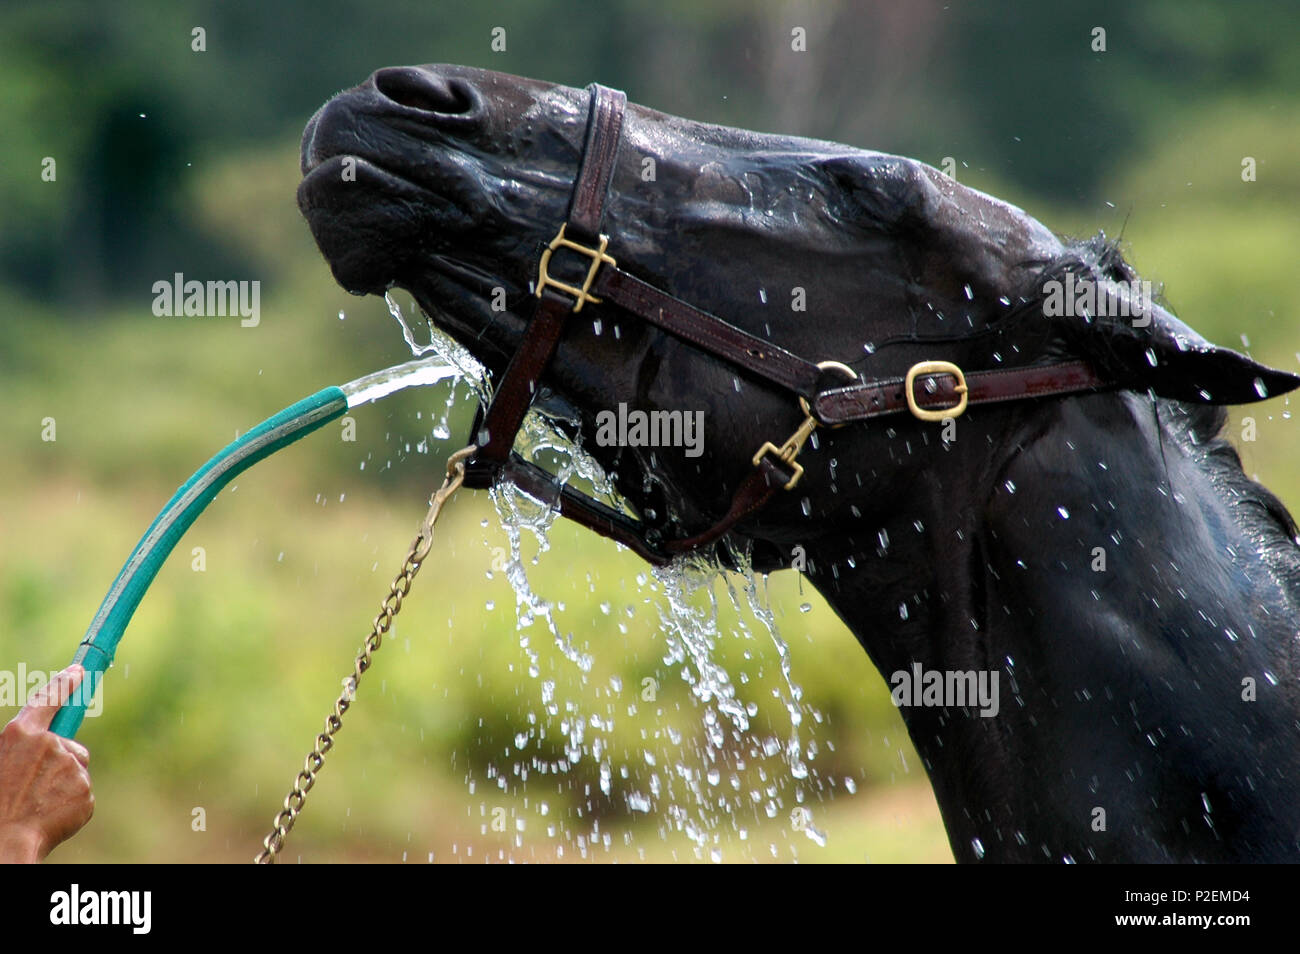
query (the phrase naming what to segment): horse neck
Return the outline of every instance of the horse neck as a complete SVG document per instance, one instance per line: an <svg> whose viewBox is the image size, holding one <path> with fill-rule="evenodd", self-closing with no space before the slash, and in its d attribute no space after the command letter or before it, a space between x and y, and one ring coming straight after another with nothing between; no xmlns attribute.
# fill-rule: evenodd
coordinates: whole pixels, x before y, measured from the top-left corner
<svg viewBox="0 0 1300 954"><path fill-rule="evenodd" d="M1226 497L1220 463L1163 430L1149 401L1122 393L1056 402L1022 417L1001 454L983 461L957 455L941 470L919 475L910 498L892 506L884 525L891 546L848 571L832 552L820 553L811 577L894 686L928 672L996 673L996 712L911 704L901 713L931 778L957 858L1167 860L1297 857L1300 804L1284 781L1297 776L1297 580L1291 543L1291 572L1261 558L1260 527L1243 520ZM1285 845L1275 842L1278 830L1292 833Z"/></svg>

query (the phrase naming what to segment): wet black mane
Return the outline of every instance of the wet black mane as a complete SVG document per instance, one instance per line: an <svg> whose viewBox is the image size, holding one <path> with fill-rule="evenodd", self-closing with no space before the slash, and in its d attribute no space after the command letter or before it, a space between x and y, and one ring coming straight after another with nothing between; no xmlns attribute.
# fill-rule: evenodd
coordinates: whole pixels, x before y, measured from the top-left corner
<svg viewBox="0 0 1300 954"><path fill-rule="evenodd" d="M1190 458L1199 462L1214 486L1229 501L1240 526L1256 546L1263 560L1292 587L1300 587L1300 548L1297 543L1298 529L1294 518L1276 495L1245 474L1238 450L1225 434L1230 415L1226 406L1193 403L1153 396L1153 406L1163 438L1170 439ZM1035 279L1035 288L1041 290L1046 282L1072 271L1078 276L1126 282L1139 278L1135 270L1123 257L1119 242L1101 234L1068 244L1066 253L1050 265ZM1102 332L1101 342L1114 341L1129 330L1127 318L1093 318L1096 331ZM1156 302L1172 313L1169 303L1157 293ZM1027 302L1037 312L1041 299Z"/></svg>
<svg viewBox="0 0 1300 954"><path fill-rule="evenodd" d="M1280 499L1268 489L1245 474L1237 447L1224 435L1229 416L1226 407L1189 404L1160 398L1157 403L1164 434L1178 444L1186 454L1201 465L1214 486L1229 503L1241 529L1247 534L1265 563L1291 588L1300 588L1300 533L1295 520Z"/></svg>

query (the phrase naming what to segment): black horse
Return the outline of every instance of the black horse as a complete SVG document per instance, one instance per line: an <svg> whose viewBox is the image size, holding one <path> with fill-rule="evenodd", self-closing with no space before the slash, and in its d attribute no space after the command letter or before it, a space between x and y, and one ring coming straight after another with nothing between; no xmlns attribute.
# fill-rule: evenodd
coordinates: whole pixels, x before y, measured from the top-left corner
<svg viewBox="0 0 1300 954"><path fill-rule="evenodd" d="M918 692L902 712L931 780L958 860L1257 861L1300 860L1300 702L1297 630L1300 566L1295 524L1275 496L1246 477L1222 431L1226 405L1287 392L1300 380L1205 341L1158 305L1121 317L1101 307L1052 308L1060 288L1133 282L1135 275L1104 237L1066 245L1030 216L907 158L697 123L629 105L602 227L620 269L764 340L815 362L837 360L867 379L899 377L920 361L944 360L965 369L1030 368L1077 359L1115 385L1074 394L976 406L941 423L903 414L818 432L801 457L803 482L728 528L727 542L765 569L796 564L834 607L887 679L981 672L1004 688L997 710ZM322 107L304 132L299 203L339 283L356 294L406 287L434 320L500 376L525 334L540 251L564 220L585 144L589 93L471 68L387 68ZM576 409L585 443L648 523L664 534L693 534L720 521L764 441L781 442L803 418L790 393L610 303L589 303L568 321L542 382ZM618 408L705 412L703 449L595 445L598 413Z"/></svg>

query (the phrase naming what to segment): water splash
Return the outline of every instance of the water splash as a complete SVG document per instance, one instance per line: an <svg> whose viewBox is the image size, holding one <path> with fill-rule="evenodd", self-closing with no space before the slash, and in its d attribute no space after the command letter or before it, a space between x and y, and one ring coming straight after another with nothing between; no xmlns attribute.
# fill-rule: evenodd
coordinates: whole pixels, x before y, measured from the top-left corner
<svg viewBox="0 0 1300 954"><path fill-rule="evenodd" d="M392 317L397 321L404 339L414 356L419 359L431 352L454 370L458 377L469 381L480 400L490 400L490 384L486 370L469 351L444 333L438 330L423 314L420 319L429 332L430 340L426 345L417 341L411 325L403 314L400 304L389 291L385 293L385 301Z"/></svg>
<svg viewBox="0 0 1300 954"><path fill-rule="evenodd" d="M525 716L540 737L558 729L567 766L548 765L539 755L529 763L533 773L564 771L594 777L600 794L631 812L660 818L659 837L685 836L698 859L720 857L724 851L755 852L745 822L760 807L772 819L824 788L809 765L817 746L801 739L805 712L802 689L793 678L789 648L780 633L768 599L743 552L729 554L740 572L732 573L694 556L637 576L639 598L653 608L663 640L663 665L677 672L689 690L699 721L678 729L667 707L651 706L658 720L657 747L621 756L613 735L617 719L612 706L592 708L590 693L595 659L578 647L563 623L562 604L539 596L530 579L530 568L539 567L550 548L549 535L557 513L549 502L535 500L509 484L498 484L491 493L511 550L504 574L516 594L516 628L529 676L539 682L541 709ZM774 649L784 689L773 693L789 728L783 739L757 730L754 720L761 713L757 701L747 699L719 658L722 641L732 639L758 644L761 636ZM538 414L527 419L516 449L534 462L547 455L561 481L580 476L613 506L621 503L605 474L580 446ZM540 673L554 670L558 659L545 657L532 637L540 624L548 642L571 668L567 689ZM812 823L809 809L801 808L790 828L822 846L827 836ZM568 832L574 842L591 836ZM723 625L720 609L735 621Z"/></svg>
<svg viewBox="0 0 1300 954"><path fill-rule="evenodd" d="M501 572L515 595L516 638L532 691L523 686L521 721L509 734L513 747L494 756L487 773L492 786L535 803L542 776L554 776L560 794L578 795L574 816L544 818L544 829L558 858L567 846L582 858L611 839L601 828L602 801L658 828L659 838L684 837L698 860L728 860L778 854L778 844L758 845L750 834L760 818L790 817L790 833L824 846L827 836L813 824L807 802L831 787L814 769L818 745L804 717L821 724L823 715L806 705L793 673L789 647L779 631L763 578L755 575L745 553L728 554L738 573L693 556L637 576L635 598L657 622L662 667L681 676L693 709L663 704L672 687L648 693L643 680L624 695L621 680L599 676L600 663L568 625L563 600L545 597L534 581L548 561L563 558L551 551L550 536L558 511L554 500L536 500L509 483L498 483L489 492L510 551ZM577 421L558 421L533 410L527 416L515 443L515 452L618 509L629 509L601 467L583 450ZM431 337L421 344L397 301L386 295L389 309L416 359L432 354L430 367L454 381L435 438L447 439L446 421L462 377L481 400L490 395L487 377L479 362L421 315ZM767 706L752 697L749 668L761 669L774 653L780 677ZM645 746L631 751L615 731L622 712L650 723ZM744 646L739 685L720 659L733 640ZM614 618L621 633L637 615L634 604L618 609L601 604L600 614ZM781 842L797 858L796 840Z"/></svg>

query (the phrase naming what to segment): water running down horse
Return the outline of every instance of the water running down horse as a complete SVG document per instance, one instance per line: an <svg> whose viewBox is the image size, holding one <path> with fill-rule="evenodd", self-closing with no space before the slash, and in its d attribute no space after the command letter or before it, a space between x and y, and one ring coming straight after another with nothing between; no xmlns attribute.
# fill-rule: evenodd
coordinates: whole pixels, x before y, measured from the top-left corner
<svg viewBox="0 0 1300 954"><path fill-rule="evenodd" d="M1228 405L1284 394L1300 379L1209 343L1160 307L1044 309L1056 286L1094 284L1093 300L1123 294L1138 278L1104 238L1066 245L1031 217L912 160L821 142L708 126L630 105L599 86L590 92L463 67L387 68L323 106L304 132L299 203L338 281L356 294L401 287L492 371L501 395L474 436L493 449L477 472L552 488L508 458L513 429L538 387L552 390L576 412L576 433L593 435L598 415L616 407L705 414L704 451L585 442L636 510L639 521L558 496L566 512L657 561L725 536L768 570L806 553L805 571L882 672L995 673L1010 692L991 719L970 707L911 705L902 714L931 779L958 860L1244 861L1300 860L1300 702L1297 631L1300 566L1295 524L1277 499L1243 474L1235 451L1220 436Z"/></svg>

